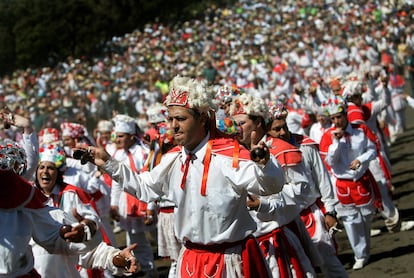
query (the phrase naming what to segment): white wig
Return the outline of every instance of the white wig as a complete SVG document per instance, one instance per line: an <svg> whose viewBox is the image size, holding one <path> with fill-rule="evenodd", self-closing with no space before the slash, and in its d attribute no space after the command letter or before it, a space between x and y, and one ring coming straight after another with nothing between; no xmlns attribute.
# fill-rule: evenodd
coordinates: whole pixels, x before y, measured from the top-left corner
<svg viewBox="0 0 414 278"><path fill-rule="evenodd" d="M209 114L212 110L216 111L216 106L214 102L214 97L212 93L205 80L201 81L186 77L177 76L172 79L169 85L169 94L166 99L164 103L167 106L180 106L196 110L200 112Z"/></svg>
<svg viewBox="0 0 414 278"><path fill-rule="evenodd" d="M231 116L239 114L245 114L253 116L259 116L266 120L270 119L269 118L269 111L268 107L263 99L248 94L244 94L236 97L232 102L230 108L230 112Z"/></svg>

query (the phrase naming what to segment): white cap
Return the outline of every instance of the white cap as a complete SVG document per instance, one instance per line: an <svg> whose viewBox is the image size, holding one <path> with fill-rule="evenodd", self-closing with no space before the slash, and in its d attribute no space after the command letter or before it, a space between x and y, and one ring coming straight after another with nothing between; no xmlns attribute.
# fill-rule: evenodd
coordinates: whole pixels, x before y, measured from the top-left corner
<svg viewBox="0 0 414 278"><path fill-rule="evenodd" d="M118 114L120 115L116 115L113 119L115 125L114 130L116 132L130 134L136 134L137 130L136 129L136 124L135 119L127 115L126 115Z"/></svg>
<svg viewBox="0 0 414 278"><path fill-rule="evenodd" d="M101 132L111 132L113 128L113 125L111 121L106 120L103 120L99 121L97 126L97 130Z"/></svg>
<svg viewBox="0 0 414 278"><path fill-rule="evenodd" d="M148 122L151 123L156 123L165 122L166 120L166 107L159 103L155 103L148 108L146 112L148 118Z"/></svg>

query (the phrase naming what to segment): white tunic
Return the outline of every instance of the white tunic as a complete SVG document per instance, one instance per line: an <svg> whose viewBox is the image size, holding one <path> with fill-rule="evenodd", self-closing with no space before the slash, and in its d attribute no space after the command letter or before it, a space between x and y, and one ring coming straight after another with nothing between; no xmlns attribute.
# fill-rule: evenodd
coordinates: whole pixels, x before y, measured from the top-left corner
<svg viewBox="0 0 414 278"><path fill-rule="evenodd" d="M32 241L33 253L35 257L35 267L36 269L42 277L80 277L78 270L76 268L79 258L79 254L64 255L51 254L41 246ZM72 191L67 191L62 194L59 207L68 214L70 219L75 223L77 222L72 215L72 208L76 208L78 213L87 219L94 221L99 227L100 223L100 219L92 207L89 205L82 203L77 194ZM48 203L47 204L51 206L58 206L57 201L58 198L49 198ZM59 187L55 186L52 193L59 195Z"/></svg>
<svg viewBox="0 0 414 278"><path fill-rule="evenodd" d="M85 252L97 245L97 241L91 241L87 243L67 243L59 236L59 230L63 223L65 223L68 216L61 210L48 207L37 209L20 208L14 209L0 209L0 237L3 243L0 243L0 255L2 259L0 261L0 277L15 277L26 274L33 269L34 263L32 249L28 242L31 240L43 248L51 253L57 253L70 255L80 252ZM54 277L63 277L59 275Z"/></svg>
<svg viewBox="0 0 414 278"><path fill-rule="evenodd" d="M116 179L123 185L124 189L136 194L138 198L149 201L154 200L163 195L176 204L175 221L175 233L178 239L184 241L188 240L200 244L208 244L239 241L245 238L256 230L256 223L250 216L246 206L246 200L248 192L257 195L268 195L280 191L284 182L284 175L277 161L272 157L263 168L250 160L239 159L239 166L236 170L232 166L233 157L212 153L206 189L206 196L202 196L200 192L204 166L203 161L206 151L208 138L207 136L195 150L196 159L190 164L184 190L180 186L183 175L181 169L184 164L186 155L183 147L180 152L165 153L160 163L150 172L145 172L139 175L133 173L130 168L113 160L109 160L104 167Z"/></svg>

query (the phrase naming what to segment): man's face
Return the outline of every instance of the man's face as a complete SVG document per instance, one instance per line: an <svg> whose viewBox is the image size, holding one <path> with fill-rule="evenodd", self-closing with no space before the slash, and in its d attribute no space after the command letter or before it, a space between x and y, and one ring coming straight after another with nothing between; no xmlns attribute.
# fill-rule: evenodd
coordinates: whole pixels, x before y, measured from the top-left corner
<svg viewBox="0 0 414 278"><path fill-rule="evenodd" d="M285 119L274 119L272 123L270 128L268 132L268 135L272 137L281 139L287 142L291 141L290 140L290 133L287 126Z"/></svg>
<svg viewBox="0 0 414 278"><path fill-rule="evenodd" d="M332 85L331 88L332 91L334 95L341 95L341 86L338 84L334 84L336 85Z"/></svg>
<svg viewBox="0 0 414 278"><path fill-rule="evenodd" d="M345 129L348 122L347 123L347 118L345 113L338 113L330 115L331 122L335 125L336 128Z"/></svg>
<svg viewBox="0 0 414 278"><path fill-rule="evenodd" d="M77 144L77 140L76 139L69 136L64 136L62 137L64 146L66 146L70 148L74 148L76 145Z"/></svg>
<svg viewBox="0 0 414 278"><path fill-rule="evenodd" d="M101 131L99 132L100 134L100 140L102 140L104 142L110 142L111 138L111 132L109 131Z"/></svg>
<svg viewBox="0 0 414 278"><path fill-rule="evenodd" d="M243 144L248 147L250 147L251 143L251 133L252 131L256 131L258 127L258 123L249 118L249 116L245 114L237 114L239 115L234 115L233 118L237 124L241 129L241 134L239 138L239 141ZM254 142L255 144L258 142Z"/></svg>
<svg viewBox="0 0 414 278"><path fill-rule="evenodd" d="M133 134L130 134L118 132L116 134L115 142L118 149L122 149L127 150L134 144L135 140L135 138Z"/></svg>
<svg viewBox="0 0 414 278"><path fill-rule="evenodd" d="M322 114L318 113L316 117L316 120L322 125L320 126L324 126L328 123L329 119L327 116Z"/></svg>
<svg viewBox="0 0 414 278"><path fill-rule="evenodd" d="M206 126L207 117L204 115L196 115L190 110L186 108L179 106L170 106L168 109L168 113L169 117L168 119L169 123L174 135L175 142L179 145L184 146L187 150L191 151L197 147L206 135L205 124Z"/></svg>

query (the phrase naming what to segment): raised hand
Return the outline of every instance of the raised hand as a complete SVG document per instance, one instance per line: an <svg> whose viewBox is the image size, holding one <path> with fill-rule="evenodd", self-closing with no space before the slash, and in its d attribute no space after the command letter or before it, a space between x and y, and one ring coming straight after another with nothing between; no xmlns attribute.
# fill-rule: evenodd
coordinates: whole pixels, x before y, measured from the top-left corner
<svg viewBox="0 0 414 278"><path fill-rule="evenodd" d="M99 167L103 166L111 157L106 151L106 150L100 147L86 146L81 144L77 144L75 152L78 151L80 155L78 156L81 161L90 162L98 166Z"/></svg>
<svg viewBox="0 0 414 278"><path fill-rule="evenodd" d="M256 131L252 131L251 136L250 156L253 161L259 164L265 165L268 161L270 158L270 154L269 149L266 144L262 141L257 144L255 143L257 140L257 135Z"/></svg>

